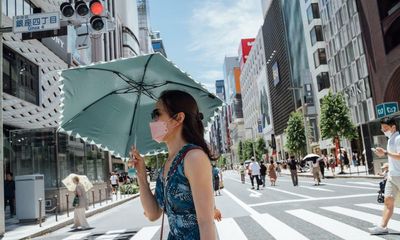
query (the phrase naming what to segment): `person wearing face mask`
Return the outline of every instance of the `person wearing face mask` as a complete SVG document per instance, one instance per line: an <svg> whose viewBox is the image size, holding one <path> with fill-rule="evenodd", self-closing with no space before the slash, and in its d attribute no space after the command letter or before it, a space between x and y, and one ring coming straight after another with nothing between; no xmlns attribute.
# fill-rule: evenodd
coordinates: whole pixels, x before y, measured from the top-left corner
<svg viewBox="0 0 400 240"><path fill-rule="evenodd" d="M164 213L168 218L170 229L168 240L179 239L216 239L216 230L213 218L215 213L220 217L219 211L214 212L214 200L212 184L212 169L210 160L215 160L210 151L204 139L204 127L202 121L203 117L194 98L188 93L177 90L169 90L161 94L152 113L152 120L150 128L153 139L158 142L164 142L168 149L168 159L160 170L156 184L155 194L152 193L148 185L144 161L137 149L133 146L131 150L131 160L136 169L140 191L140 197L145 216L153 222L162 216L161 238L163 233Z"/></svg>
<svg viewBox="0 0 400 240"><path fill-rule="evenodd" d="M380 157L387 156L389 168L388 177L385 188L384 208L383 212L382 221L374 227L369 228L370 233L375 235L380 234L387 234L388 230L387 225L390 219L393 214L394 208L394 201L399 193L400 189L400 135L397 128L395 119L387 117L380 121L382 131L388 139L387 147L386 150L378 146L375 150L375 154Z"/></svg>

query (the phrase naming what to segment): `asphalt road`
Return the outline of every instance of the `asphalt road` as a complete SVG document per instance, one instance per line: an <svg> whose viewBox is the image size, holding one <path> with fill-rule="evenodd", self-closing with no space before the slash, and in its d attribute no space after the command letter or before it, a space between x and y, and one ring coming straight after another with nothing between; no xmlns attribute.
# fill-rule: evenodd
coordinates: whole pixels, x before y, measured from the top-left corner
<svg viewBox="0 0 400 240"><path fill-rule="evenodd" d="M394 216L389 224L390 234L378 236L370 236L366 229L376 223L380 222L383 205L376 202L377 193L379 180L350 178L344 179L324 179L320 186L315 186L311 178L299 178L299 186L293 187L289 176L280 176L275 187L267 186L259 191L251 189L248 177L245 184L240 183L238 174L231 172L224 172L224 188L221 192L221 196L216 196L216 204L223 214L223 221L216 223L220 239L247 239L251 240L268 239L294 239L298 240L303 239L333 240L338 239L358 239L362 240L371 239L400 239L400 208L396 210ZM143 211L139 199L135 199L98 215L88 218L88 222L94 228L86 231L71 231L70 226L36 239L56 240L63 239L67 240L90 239L159 239L161 221L149 222L143 215Z"/></svg>

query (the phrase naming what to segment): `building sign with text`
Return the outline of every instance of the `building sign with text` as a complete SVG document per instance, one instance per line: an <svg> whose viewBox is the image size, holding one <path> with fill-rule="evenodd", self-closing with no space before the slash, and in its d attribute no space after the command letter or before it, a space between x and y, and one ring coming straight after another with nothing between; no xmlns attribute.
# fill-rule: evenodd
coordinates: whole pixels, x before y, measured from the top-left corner
<svg viewBox="0 0 400 240"><path fill-rule="evenodd" d="M398 104L397 102L387 102L380 104L376 105L376 107L377 117L380 118L385 116L388 115L395 113L399 111Z"/></svg>
<svg viewBox="0 0 400 240"><path fill-rule="evenodd" d="M16 33L20 33L35 32L42 31L59 29L60 27L60 16L59 12L50 12L48 13L39 13L35 14L27 15L14 16L13 21L13 32Z"/></svg>

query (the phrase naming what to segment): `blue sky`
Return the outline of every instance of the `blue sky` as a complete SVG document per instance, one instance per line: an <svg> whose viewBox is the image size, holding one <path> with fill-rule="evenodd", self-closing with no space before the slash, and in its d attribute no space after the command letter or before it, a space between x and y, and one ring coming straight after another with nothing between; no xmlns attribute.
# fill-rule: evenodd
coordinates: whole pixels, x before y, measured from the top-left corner
<svg viewBox="0 0 400 240"><path fill-rule="evenodd" d="M262 23L261 0L149 0L150 6L150 22L152 30L156 31L160 31L168 57L183 70L189 73L194 79L203 83L210 91L215 92L215 80L223 79L223 74L222 70L224 57L237 55L239 43L241 38L255 37Z"/></svg>

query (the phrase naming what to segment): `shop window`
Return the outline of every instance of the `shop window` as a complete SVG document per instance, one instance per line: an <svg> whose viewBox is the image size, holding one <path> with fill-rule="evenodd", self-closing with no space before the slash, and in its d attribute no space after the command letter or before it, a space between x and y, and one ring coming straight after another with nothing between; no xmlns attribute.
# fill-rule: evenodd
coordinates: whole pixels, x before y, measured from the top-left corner
<svg viewBox="0 0 400 240"><path fill-rule="evenodd" d="M3 46L3 80L4 78L3 86L4 92L26 101L34 104L39 106L39 67L31 62L21 55L17 53L7 46Z"/></svg>

